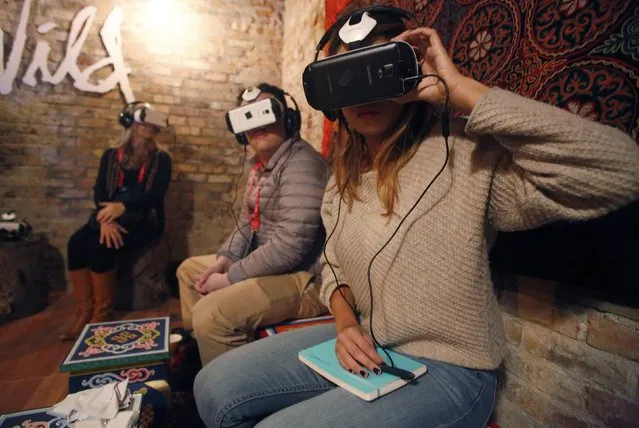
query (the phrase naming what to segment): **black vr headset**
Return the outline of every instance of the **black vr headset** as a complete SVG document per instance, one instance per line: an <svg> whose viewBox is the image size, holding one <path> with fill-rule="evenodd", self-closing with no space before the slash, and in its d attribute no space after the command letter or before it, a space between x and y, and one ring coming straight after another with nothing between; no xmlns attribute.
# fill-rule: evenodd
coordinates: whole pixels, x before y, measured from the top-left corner
<svg viewBox="0 0 639 428"><path fill-rule="evenodd" d="M420 68L416 54L411 45L401 41L384 43L365 47L361 47L363 41L378 24L372 15L382 14L395 16L399 19L409 19L418 23L414 15L402 9L388 6L374 6L360 9L336 21L327 31L317 45L314 62L307 66L302 76L305 95L309 104L316 110L321 110L329 120L334 121L337 117L336 110L349 106L364 104L405 95L415 88L419 80ZM337 30L341 40L348 45L349 51L323 59L318 60L319 53L333 36Z"/></svg>
<svg viewBox="0 0 639 428"><path fill-rule="evenodd" d="M234 134L240 144L247 145L248 141L244 132L271 125L284 119L285 130L288 139L298 133L301 127L301 115L297 104L294 98L289 94L279 88L269 85L267 89L265 84L261 90L260 86L253 88L248 88L242 93L241 98L250 104L233 109L227 112L225 116L228 130ZM274 92L280 92L283 99L287 94L293 102L295 109L289 107L276 98L276 94L272 97L255 102L252 102L263 92L271 94L271 89Z"/></svg>

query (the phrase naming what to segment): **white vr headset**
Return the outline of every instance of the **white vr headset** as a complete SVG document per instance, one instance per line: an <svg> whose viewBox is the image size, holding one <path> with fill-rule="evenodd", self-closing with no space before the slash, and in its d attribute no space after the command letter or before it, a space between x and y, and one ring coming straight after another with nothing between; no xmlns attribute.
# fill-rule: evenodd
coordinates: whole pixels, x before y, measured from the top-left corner
<svg viewBox="0 0 639 428"><path fill-rule="evenodd" d="M153 125L159 127L168 127L168 116L165 114L151 109L145 108L136 110L133 114L134 122L141 123L145 123Z"/></svg>
<svg viewBox="0 0 639 428"><path fill-rule="evenodd" d="M153 109L150 104L142 102L133 102L128 104L119 114L118 119L120 124L124 127L128 129L135 123L145 123L160 127L168 127L168 115L154 110Z"/></svg>
<svg viewBox="0 0 639 428"><path fill-rule="evenodd" d="M234 134L238 135L250 130L270 125L276 123L281 120L284 114L284 108L280 101L272 97L252 103L236 108L227 112L226 117L227 128ZM259 88L252 88L244 91L242 95L242 99L247 102L253 101L258 97L261 92Z"/></svg>

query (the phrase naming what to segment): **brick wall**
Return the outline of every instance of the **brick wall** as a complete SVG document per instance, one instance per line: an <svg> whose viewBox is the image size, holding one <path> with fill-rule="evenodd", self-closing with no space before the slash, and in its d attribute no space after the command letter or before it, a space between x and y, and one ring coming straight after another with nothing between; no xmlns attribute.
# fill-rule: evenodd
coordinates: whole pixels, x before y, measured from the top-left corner
<svg viewBox="0 0 639 428"><path fill-rule="evenodd" d="M94 4L98 11L79 59L81 69L107 55L97 34L114 5L123 8L122 36L124 58L132 70L129 79L136 98L149 101L159 110L167 112L177 131L176 141L168 134L161 140L171 153L174 164L173 181L167 197L168 217L167 236L175 259L216 249L234 224L227 210L234 178L241 170L241 149L226 129L223 114L232 105L240 88L265 80L280 86L284 2L259 0L168 1L172 8L167 14L147 6L158 2L113 0L76 1L37 0L33 2L27 32L29 38L13 92L0 98L0 209L12 208L32 223L36 231L45 232L50 242L48 260L62 261L68 236L86 220L92 207L91 194L101 151L117 142L122 132L115 118L125 102L117 89L103 95L81 92L73 88L70 77L55 87L44 83L33 88L19 82L29 63L37 40L46 40L51 44L50 67L53 72L63 57L72 17L83 7ZM5 34L5 59L9 56L23 1L3 1L0 10L0 26ZM45 35L37 35L36 28L45 22L54 22L58 27ZM56 275L54 287L65 288L64 279Z"/></svg>
<svg viewBox="0 0 639 428"><path fill-rule="evenodd" d="M526 277L510 277L496 274L496 283L502 288L500 300L507 337L506 356L500 375L500 388L496 410L497 422L503 427L636 427L639 419L639 311L613 305L583 296L583 291L552 282Z"/></svg>
<svg viewBox="0 0 639 428"><path fill-rule="evenodd" d="M302 74L305 67L313 61L316 46L324 32L325 11L324 0L286 0L284 14L284 28L282 54L282 83L284 88L293 95L300 106L302 117L302 128L301 135L318 150L321 150L323 119L323 114L311 108L306 101L302 85Z"/></svg>

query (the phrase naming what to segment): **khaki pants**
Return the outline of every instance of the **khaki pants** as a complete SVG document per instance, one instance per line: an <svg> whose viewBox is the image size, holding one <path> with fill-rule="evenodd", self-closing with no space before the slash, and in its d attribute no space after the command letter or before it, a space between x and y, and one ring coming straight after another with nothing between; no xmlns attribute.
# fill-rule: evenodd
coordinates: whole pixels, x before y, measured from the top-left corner
<svg viewBox="0 0 639 428"><path fill-rule="evenodd" d="M319 285L309 284L314 276L308 272L299 272L291 274L251 278L204 296L200 295L193 287L195 278L216 262L215 254L188 258L178 268L177 275L179 282L182 317L185 329L194 331L203 365L226 351L250 342L256 329L261 326L277 323L289 319L306 318L316 316L326 312L326 308L320 301L318 295Z"/></svg>

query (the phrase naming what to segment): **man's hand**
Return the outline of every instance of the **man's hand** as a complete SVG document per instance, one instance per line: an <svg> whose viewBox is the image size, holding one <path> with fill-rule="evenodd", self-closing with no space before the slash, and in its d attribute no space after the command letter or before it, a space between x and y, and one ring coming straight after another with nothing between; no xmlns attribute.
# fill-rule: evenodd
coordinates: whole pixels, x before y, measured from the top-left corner
<svg viewBox="0 0 639 428"><path fill-rule="evenodd" d="M227 274L218 273L214 273L209 276L205 282L201 284L197 282L194 286L195 290L201 294L206 295L213 292L231 285Z"/></svg>
<svg viewBox="0 0 639 428"><path fill-rule="evenodd" d="M217 256L215 264L210 267L201 274L194 278L194 289L202 288L202 286L208 279L212 275L218 273L223 274L228 272L228 269L232 263L232 261L226 257L222 256Z"/></svg>

